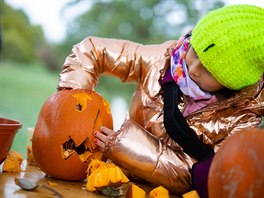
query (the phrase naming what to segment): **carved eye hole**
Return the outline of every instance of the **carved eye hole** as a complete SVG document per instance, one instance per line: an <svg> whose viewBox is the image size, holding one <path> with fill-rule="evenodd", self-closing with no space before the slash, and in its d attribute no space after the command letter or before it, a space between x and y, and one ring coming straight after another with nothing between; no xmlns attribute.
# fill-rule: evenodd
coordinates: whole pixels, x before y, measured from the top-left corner
<svg viewBox="0 0 264 198"><path fill-rule="evenodd" d="M82 111L82 105L81 104L77 104L75 107L78 111Z"/></svg>

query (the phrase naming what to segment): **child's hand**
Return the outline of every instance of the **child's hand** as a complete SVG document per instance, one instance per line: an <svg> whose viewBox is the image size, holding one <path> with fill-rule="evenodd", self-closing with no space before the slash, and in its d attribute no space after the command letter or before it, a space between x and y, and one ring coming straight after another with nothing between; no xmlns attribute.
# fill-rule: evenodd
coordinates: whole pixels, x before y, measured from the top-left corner
<svg viewBox="0 0 264 198"><path fill-rule="evenodd" d="M100 133L99 131L95 131L94 134L95 137L94 142L97 146L99 146L101 151L104 152L108 151L108 150L112 145L116 137L119 133L112 130L106 127L102 126L101 128L100 126Z"/></svg>

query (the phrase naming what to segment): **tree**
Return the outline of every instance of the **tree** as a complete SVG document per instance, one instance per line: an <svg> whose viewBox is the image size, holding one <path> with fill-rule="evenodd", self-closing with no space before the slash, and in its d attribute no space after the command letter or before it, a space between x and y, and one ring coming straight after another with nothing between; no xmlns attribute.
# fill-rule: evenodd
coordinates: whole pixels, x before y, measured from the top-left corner
<svg viewBox="0 0 264 198"><path fill-rule="evenodd" d="M106 1L92 1L91 9L78 17L69 24L67 40L72 40L77 42L89 35L126 39L132 40L136 42L151 43L157 43L169 39L177 39L178 36L182 34L189 28L193 28L198 20L209 10L218 7L223 6L222 2L218 0L214 1L208 0L204 1L200 0L134 0L130 1L120 0L110 0ZM84 2L79 0L75 0L73 4ZM67 6L64 12L67 13Z"/></svg>
<svg viewBox="0 0 264 198"><path fill-rule="evenodd" d="M218 0L213 1L211 0L133 0L129 1L123 0L104 0L92 1L72 0L74 1L66 6L63 12L64 15L71 11L72 6L76 6L76 4L91 4L90 9L71 21L67 26L68 33L65 40L58 48L61 62L65 56L70 53L71 47L86 37L90 35L123 39L127 39L145 44L151 44L164 42L166 40L175 39L195 26L196 22L209 10L214 8L223 6L222 1Z"/></svg>
<svg viewBox="0 0 264 198"><path fill-rule="evenodd" d="M31 25L29 20L25 13L21 10L16 10L9 6L2 0L0 0L1 8L0 12L1 22L1 31L2 29L1 36L1 58L10 59L22 62L30 62L37 58L38 50L38 46L45 42L43 32L41 27L37 26Z"/></svg>
<svg viewBox="0 0 264 198"><path fill-rule="evenodd" d="M123 39L127 39L145 44L160 43L170 39L176 39L185 32L193 27L202 15L209 10L224 5L219 1L206 0L206 2L201 0L130 0L132 1L119 0L87 1L75 0L64 8L64 14L67 15L73 5L84 3L92 3L89 10L71 21L68 25L68 33L65 42L60 47L60 53L63 59L69 54L73 45L79 42L87 36L92 35L103 37ZM131 97L131 94L134 87L127 86L123 89L124 93L118 89L113 90L110 86L117 86L118 82L110 78L101 78L98 87L101 93L110 90L113 95L118 95L123 94L123 97L127 98ZM130 92L129 94L124 92Z"/></svg>

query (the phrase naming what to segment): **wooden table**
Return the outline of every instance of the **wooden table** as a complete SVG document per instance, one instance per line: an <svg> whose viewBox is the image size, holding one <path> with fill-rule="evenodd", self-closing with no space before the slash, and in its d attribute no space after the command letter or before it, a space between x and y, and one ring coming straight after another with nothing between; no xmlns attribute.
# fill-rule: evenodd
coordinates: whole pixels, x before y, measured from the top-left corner
<svg viewBox="0 0 264 198"><path fill-rule="evenodd" d="M26 161L24 161L22 165L22 172L18 173L2 173L2 165L0 168L0 198L48 198L52 197L75 198L107 198L108 196L101 194L86 191L85 185L87 181L77 182L73 182L58 180L48 177L46 177L44 173L37 167L33 166L27 166ZM14 177L25 178L38 184L40 186L34 190L30 191L26 191L22 189L14 183ZM145 190L147 195L153 187L142 184L137 183L137 185ZM128 188L131 183L125 185L123 189L123 196L120 197L125 197ZM57 184L55 185L57 186L49 185L49 181ZM58 192L61 196L55 195L57 194L53 192ZM47 190L45 187L51 188ZM177 197L175 196L171 195L171 197Z"/></svg>

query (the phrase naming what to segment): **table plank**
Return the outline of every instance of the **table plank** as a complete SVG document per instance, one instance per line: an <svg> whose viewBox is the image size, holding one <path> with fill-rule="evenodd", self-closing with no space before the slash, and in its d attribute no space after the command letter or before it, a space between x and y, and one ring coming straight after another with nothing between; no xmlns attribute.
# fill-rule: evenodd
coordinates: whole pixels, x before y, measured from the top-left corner
<svg viewBox="0 0 264 198"><path fill-rule="evenodd" d="M86 186L86 180L78 182L65 181L52 178L46 176L44 172L41 171L38 167L32 166L28 166L24 160L22 166L22 171L19 173L6 173L5 171L3 174L0 166L0 198L37 198L35 197L42 198L47 198L56 197L53 192L43 187L43 185L48 187L56 191L64 197L67 198L108 198L105 195L86 191L85 184ZM15 184L14 179L17 177L24 178L29 180L35 182L40 185L38 188L32 191L27 191L23 190ZM136 186L137 185L145 190L147 195L154 187L136 182ZM120 197L125 197L127 190L131 184L131 182L127 183L129 184L124 185L123 191L124 195ZM47 182L52 182L58 184L55 186L50 186ZM176 196L171 195L171 198L176 197Z"/></svg>

